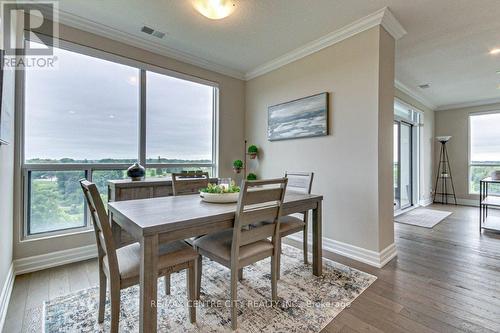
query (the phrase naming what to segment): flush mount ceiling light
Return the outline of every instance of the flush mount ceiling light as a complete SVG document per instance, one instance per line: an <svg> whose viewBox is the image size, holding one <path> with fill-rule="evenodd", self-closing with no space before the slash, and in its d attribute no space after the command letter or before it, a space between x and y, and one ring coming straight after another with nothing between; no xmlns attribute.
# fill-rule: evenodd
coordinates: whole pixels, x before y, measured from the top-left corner
<svg viewBox="0 0 500 333"><path fill-rule="evenodd" d="M496 48L491 50L490 50L489 54L492 55L496 55L500 54L500 48Z"/></svg>
<svg viewBox="0 0 500 333"><path fill-rule="evenodd" d="M235 0L192 0L193 5L196 10L201 14L210 19L216 20L224 18L228 16L234 11L235 5Z"/></svg>

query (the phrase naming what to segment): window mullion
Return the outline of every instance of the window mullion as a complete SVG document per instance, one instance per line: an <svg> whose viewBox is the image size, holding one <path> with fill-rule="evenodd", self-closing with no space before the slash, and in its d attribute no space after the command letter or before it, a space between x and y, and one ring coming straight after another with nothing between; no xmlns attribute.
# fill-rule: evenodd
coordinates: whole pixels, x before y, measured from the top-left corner
<svg viewBox="0 0 500 333"><path fill-rule="evenodd" d="M140 103L139 108L139 162L144 166L146 166L146 71L143 69L140 70L139 89L139 99Z"/></svg>

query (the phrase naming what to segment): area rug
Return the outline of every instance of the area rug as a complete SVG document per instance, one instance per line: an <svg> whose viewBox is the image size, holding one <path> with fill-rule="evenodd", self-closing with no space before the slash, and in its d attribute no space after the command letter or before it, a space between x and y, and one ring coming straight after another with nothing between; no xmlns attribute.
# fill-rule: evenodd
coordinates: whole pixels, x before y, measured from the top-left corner
<svg viewBox="0 0 500 333"><path fill-rule="evenodd" d="M396 222L418 226L428 228L432 228L436 225L442 221L447 217L452 214L452 212L436 210L422 208L418 208L411 211L398 216L394 218Z"/></svg>
<svg viewBox="0 0 500 333"><path fill-rule="evenodd" d="M376 280L374 276L332 261L324 259L323 277L313 277L311 266L303 264L301 251L284 244L283 249L281 278L278 283L278 294L280 299L277 304L270 304L270 263L269 258L244 269L244 281L238 284L239 311L238 316L239 332L318 332L323 328L357 297ZM229 295L229 270L212 261L205 259L203 263L202 288L200 303L197 309L197 324L190 324L187 317L186 288L185 273L172 274L172 294L167 297L164 293L163 279L159 279L158 294L158 332L230 332L230 310L224 305ZM109 298L106 308L105 323L97 324L98 300L98 288L96 287L47 301L39 314L34 313L26 314L32 318L43 318L43 323L29 325L29 329L38 332L43 328L45 332L108 332L110 323ZM137 286L122 290L121 299L120 332L138 332L139 291Z"/></svg>

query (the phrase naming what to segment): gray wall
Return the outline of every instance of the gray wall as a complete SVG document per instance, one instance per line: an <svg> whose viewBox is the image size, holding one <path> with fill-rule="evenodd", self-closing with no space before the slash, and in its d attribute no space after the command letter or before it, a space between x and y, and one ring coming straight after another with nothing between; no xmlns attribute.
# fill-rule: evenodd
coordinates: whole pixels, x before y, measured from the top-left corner
<svg viewBox="0 0 500 333"><path fill-rule="evenodd" d="M470 113L479 112L496 111L500 110L500 103L473 107L439 111L435 111L435 133L437 136L446 135L451 135L452 139L447 144L447 146L457 198L468 200L474 200L478 199L478 195L468 195L468 147L469 143L468 136L469 132L468 119ZM439 158L439 148L438 143L435 143L435 165L437 165Z"/></svg>
<svg viewBox="0 0 500 333"><path fill-rule="evenodd" d="M59 34L61 39L77 43L86 46L120 55L161 67L198 77L218 83L220 91L219 106L219 155L220 175L225 176L232 176L232 161L237 158L241 158L243 149L244 107L244 82L239 80L175 60L118 42L76 29L62 25L61 24ZM22 233L21 207L20 174L17 169L16 180L16 198L14 236L14 259L16 259L94 244L94 234L90 232L30 241L21 241Z"/></svg>
<svg viewBox="0 0 500 333"><path fill-rule="evenodd" d="M376 27L247 82L246 95L245 134L250 143L258 145L262 152L255 166L258 176L263 178L283 175L286 170L315 172L313 192L324 194L323 225L323 236L332 239L377 252L394 242L392 215L393 208L392 169L392 133L394 86L394 41L382 28ZM267 110L269 106L326 91L330 93L330 135L322 137L271 142L267 141Z"/></svg>

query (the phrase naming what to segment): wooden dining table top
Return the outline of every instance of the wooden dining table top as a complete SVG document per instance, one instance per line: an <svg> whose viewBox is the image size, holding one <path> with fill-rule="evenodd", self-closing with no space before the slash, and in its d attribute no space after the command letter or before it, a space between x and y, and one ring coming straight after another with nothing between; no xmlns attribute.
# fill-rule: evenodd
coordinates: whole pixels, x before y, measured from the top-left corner
<svg viewBox="0 0 500 333"><path fill-rule="evenodd" d="M108 204L108 208L115 218L127 220L131 225L128 227L136 229L134 233L145 235L171 231L202 223L209 223L216 220L230 220L235 218L236 203L210 203L202 201L198 194L191 195L161 197L145 199L110 202ZM323 200L323 195L308 194L297 192L287 191L282 208L283 215L297 212L296 206L311 204Z"/></svg>

